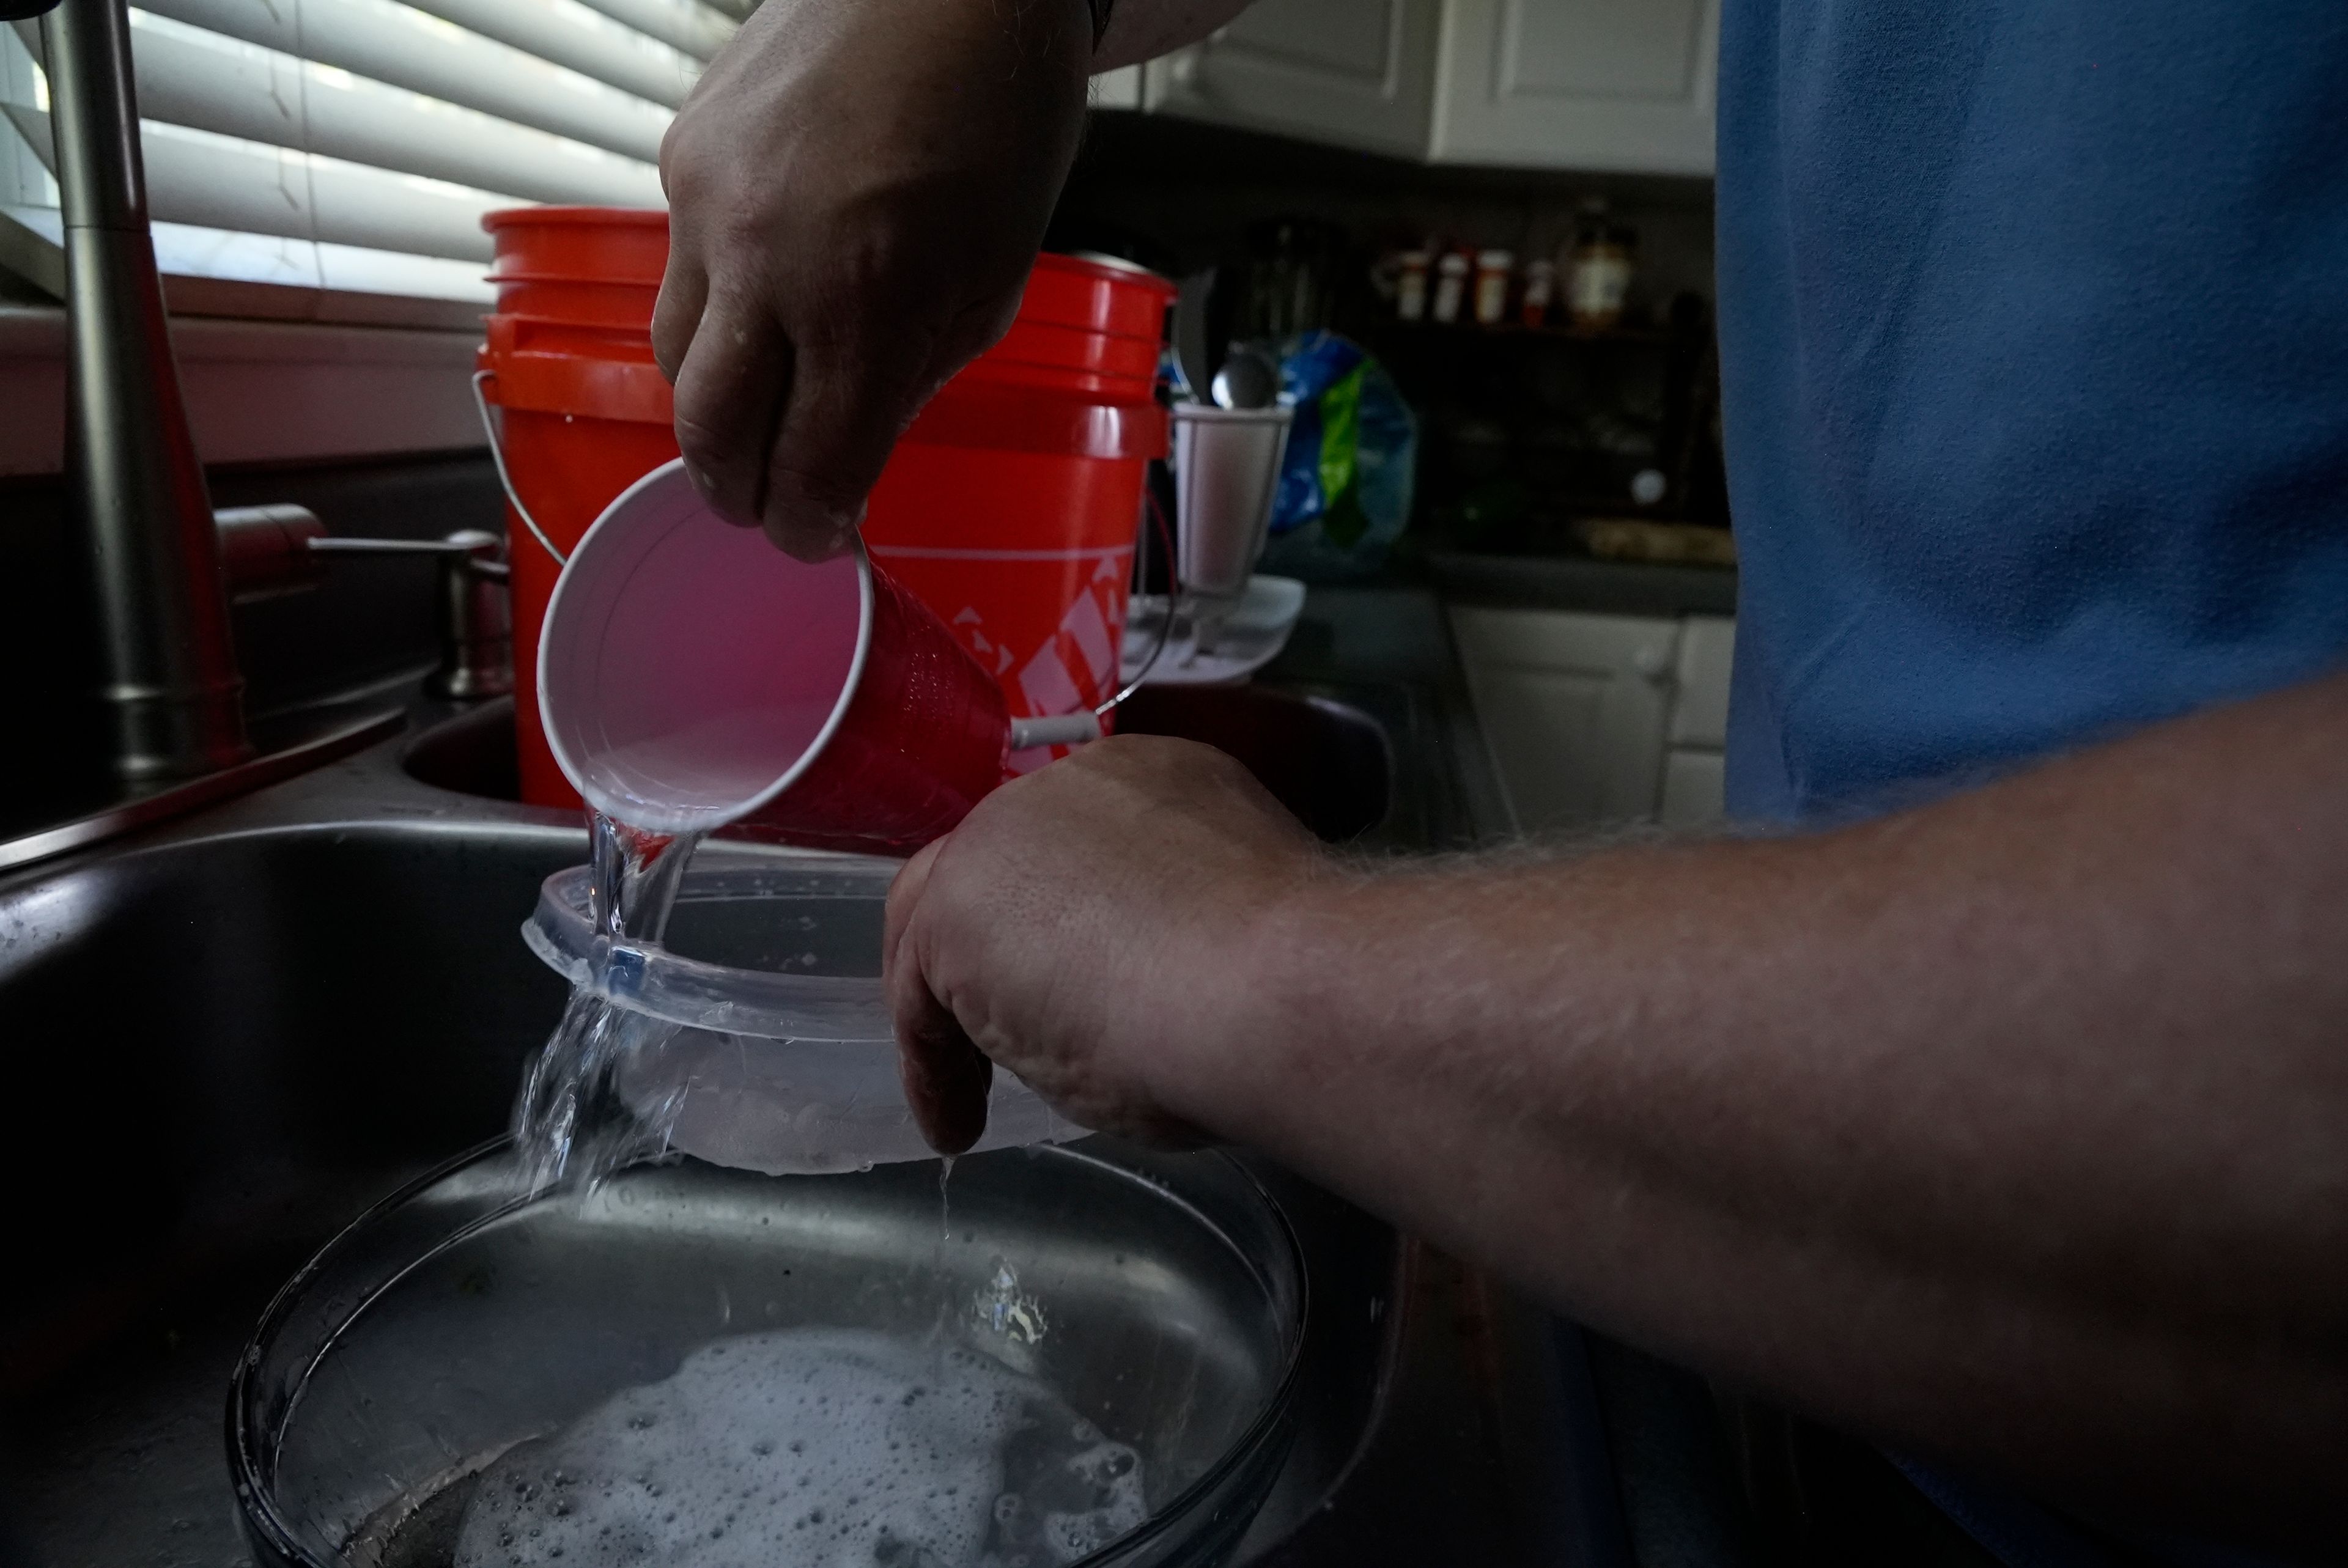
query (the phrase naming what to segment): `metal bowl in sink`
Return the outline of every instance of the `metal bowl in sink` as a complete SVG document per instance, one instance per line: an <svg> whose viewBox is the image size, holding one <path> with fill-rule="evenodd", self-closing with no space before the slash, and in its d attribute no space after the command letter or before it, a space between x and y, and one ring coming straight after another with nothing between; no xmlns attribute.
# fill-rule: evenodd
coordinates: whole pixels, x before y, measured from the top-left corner
<svg viewBox="0 0 2348 1568"><path fill-rule="evenodd" d="M1094 1141L1079 1147L1007 1150L958 1161L942 1192L937 1163L885 1165L860 1174L771 1177L688 1163L633 1167L589 1194L529 1194L503 1143L460 1159L379 1205L329 1244L273 1303L236 1373L231 1395L231 1464L249 1534L263 1563L384 1568L458 1562L531 1563L572 1550L560 1568L703 1560L726 1531L820 1527L824 1550L785 1548L757 1560L1050 1568L1217 1563L1230 1555L1269 1491L1289 1448L1305 1317L1303 1263L1282 1214L1242 1166L1220 1154L1162 1155ZM899 1439L949 1450L895 1476L886 1510L838 1453ZM973 1446L923 1412L982 1389L1003 1447ZM790 1406L790 1390L812 1378L858 1411ZM800 1507L830 1486L850 1507ZM730 1426L709 1411L710 1389L740 1419ZM710 1502L712 1466L726 1470L723 1501Z"/></svg>

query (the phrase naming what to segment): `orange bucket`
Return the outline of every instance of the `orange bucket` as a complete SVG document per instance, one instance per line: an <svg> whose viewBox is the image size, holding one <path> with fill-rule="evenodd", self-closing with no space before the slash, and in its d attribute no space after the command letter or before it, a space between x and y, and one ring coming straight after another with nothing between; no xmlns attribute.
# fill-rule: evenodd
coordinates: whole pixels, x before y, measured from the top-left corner
<svg viewBox="0 0 2348 1568"><path fill-rule="evenodd" d="M1098 708L1118 692L1123 632L1148 462L1167 454L1169 421L1154 393L1165 312L1176 293L1171 282L1137 268L1049 254L1039 257L1010 333L940 391L901 439L871 497L863 533L872 557L940 615L1001 683L1013 717L1046 716ZM1014 766L1031 769L1056 753L1044 749L1014 754Z"/></svg>
<svg viewBox="0 0 2348 1568"><path fill-rule="evenodd" d="M1169 422L1155 397L1155 374L1171 282L1139 269L1046 254L1039 258L1011 333L939 392L900 441L872 495L863 535L873 558L942 618L999 683L1013 718L1055 716L1099 706L1117 693L1123 626L1148 461L1167 453ZM509 507L517 671L531 671L559 563L616 497L649 471L677 456L670 388L652 359L649 322L667 249L664 213L539 207L488 214L500 310L489 318L478 376L486 401L502 410L505 475L530 517ZM537 804L579 805L543 735L534 681L516 682L522 798ZM1014 766L1033 767L1055 753L1042 748L1014 754Z"/></svg>

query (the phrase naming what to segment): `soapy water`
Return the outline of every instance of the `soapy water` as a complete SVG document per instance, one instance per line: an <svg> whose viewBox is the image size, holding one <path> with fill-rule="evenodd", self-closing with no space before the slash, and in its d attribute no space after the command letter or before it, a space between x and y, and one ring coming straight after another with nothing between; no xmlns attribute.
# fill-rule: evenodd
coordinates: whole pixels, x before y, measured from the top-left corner
<svg viewBox="0 0 2348 1568"><path fill-rule="evenodd" d="M865 1330L802 1327L706 1345L664 1381L625 1390L565 1429L519 1442L485 1464L463 1466L464 1508L448 1542L455 1486L433 1498L407 1498L384 1524L401 1543L380 1559L468 1568L611 1568L639 1564L715 1568L852 1564L859 1568L1056 1568L1094 1553L1146 1519L1141 1456L1107 1438L1044 1384L995 1357L953 1342L944 1328L925 1342ZM610 1000L616 974L661 935L697 839L646 835L596 815L592 819L593 958L555 1030L527 1072L513 1119L518 1154L532 1191L592 1188L624 1167L665 1153L681 1100L647 1104L620 1092L621 1071L633 1053L659 1050L678 1029ZM949 1317L1025 1368L1048 1328L1043 1307L1000 1258L985 1286ZM940 1170L941 1244L951 1240L950 1159Z"/></svg>
<svg viewBox="0 0 2348 1568"><path fill-rule="evenodd" d="M621 1168L665 1153L683 1101L683 1089L649 1104L632 1102L619 1091L619 1075L630 1057L657 1050L678 1033L678 1026L625 1009L610 999L614 975L640 958L641 945L659 943L700 835L664 836L629 828L597 813L591 813L591 920L595 936L588 977L574 988L559 1025L526 1071L511 1125L520 1165L533 1194L563 1184L592 1188Z"/></svg>
<svg viewBox="0 0 2348 1568"><path fill-rule="evenodd" d="M1044 1385L977 1351L940 1339L925 1343L874 1332L805 1327L725 1339L696 1351L665 1381L625 1390L561 1431L515 1445L481 1471L455 1532L454 1568L597 1568L691 1563L696 1568L1058 1568L1100 1549L1146 1519L1144 1468L1135 1449L1108 1440Z"/></svg>

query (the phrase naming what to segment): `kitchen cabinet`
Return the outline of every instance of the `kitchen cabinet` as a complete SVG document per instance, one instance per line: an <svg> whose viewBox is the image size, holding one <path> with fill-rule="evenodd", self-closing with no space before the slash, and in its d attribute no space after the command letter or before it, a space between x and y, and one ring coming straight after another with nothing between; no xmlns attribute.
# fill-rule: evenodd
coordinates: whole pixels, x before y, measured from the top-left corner
<svg viewBox="0 0 2348 1568"><path fill-rule="evenodd" d="M1667 827L1695 827L1715 822L1725 815L1725 754L1735 621L1727 617L1693 616L1682 620L1662 792L1658 810L1659 820Z"/></svg>
<svg viewBox="0 0 2348 1568"><path fill-rule="evenodd" d="M1439 71L1429 153L1436 161L1651 173L1710 174L1714 167L1715 103L1720 0L1448 0L1444 8Z"/></svg>
<svg viewBox="0 0 2348 1568"><path fill-rule="evenodd" d="M1436 162L1653 173L1707 174L1713 169L1714 97L1720 0L1262 0L1205 42L1150 64L1138 80L1105 81L1096 98L1101 108L1131 107Z"/></svg>
<svg viewBox="0 0 2348 1568"><path fill-rule="evenodd" d="M1557 831L1654 815L1662 774L1678 630L1674 621L1609 615L1459 607L1452 611L1455 634L1487 746L1518 828L1527 832Z"/></svg>
<svg viewBox="0 0 2348 1568"><path fill-rule="evenodd" d="M1150 64L1145 74L1143 102L1148 109L1407 157L1423 157L1428 146L1441 0L1262 0L1202 43Z"/></svg>
<svg viewBox="0 0 2348 1568"><path fill-rule="evenodd" d="M1721 817L1726 709L1735 623L1725 617L1668 618L1457 605L1450 611L1454 635L1488 754L1518 828L1531 833L1580 830L1612 823L1654 820L1674 827L1702 826Z"/></svg>

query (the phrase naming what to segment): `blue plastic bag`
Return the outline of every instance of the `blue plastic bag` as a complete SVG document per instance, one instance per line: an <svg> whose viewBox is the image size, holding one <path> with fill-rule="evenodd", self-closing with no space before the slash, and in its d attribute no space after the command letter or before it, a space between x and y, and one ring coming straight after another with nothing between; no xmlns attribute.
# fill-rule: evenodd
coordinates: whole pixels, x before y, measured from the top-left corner
<svg viewBox="0 0 2348 1568"><path fill-rule="evenodd" d="M1412 502L1417 436L1416 419L1389 374L1357 344L1334 333L1318 332L1290 339L1281 346L1282 401L1295 410L1274 504L1263 569L1320 582L1375 575L1408 521Z"/></svg>

